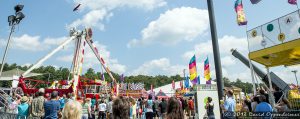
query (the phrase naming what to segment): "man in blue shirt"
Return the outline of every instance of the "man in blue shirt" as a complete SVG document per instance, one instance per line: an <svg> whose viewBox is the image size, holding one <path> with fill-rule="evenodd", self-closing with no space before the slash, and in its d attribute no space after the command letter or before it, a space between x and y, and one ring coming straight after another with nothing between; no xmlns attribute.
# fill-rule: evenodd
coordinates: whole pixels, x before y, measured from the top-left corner
<svg viewBox="0 0 300 119"><path fill-rule="evenodd" d="M234 115L236 103L234 98L233 97L233 92L232 90L228 90L226 93L226 94L228 98L226 99L224 104L221 108L223 109L224 113L223 115L224 119L234 119L235 117Z"/></svg>
<svg viewBox="0 0 300 119"><path fill-rule="evenodd" d="M260 95L259 98L260 103L256 106L255 112L272 112L272 106L268 103L266 101L266 97L264 95Z"/></svg>
<svg viewBox="0 0 300 119"><path fill-rule="evenodd" d="M51 100L48 101L44 103L45 117L44 119L58 119L58 115L57 115L60 109L60 102L56 99L58 99L58 93L57 91L53 91L51 94Z"/></svg>

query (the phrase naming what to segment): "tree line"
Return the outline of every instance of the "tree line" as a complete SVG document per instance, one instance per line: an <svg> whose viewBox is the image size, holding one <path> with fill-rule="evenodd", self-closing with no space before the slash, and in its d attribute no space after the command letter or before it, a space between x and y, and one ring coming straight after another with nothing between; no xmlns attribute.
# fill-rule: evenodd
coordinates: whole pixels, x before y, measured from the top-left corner
<svg viewBox="0 0 300 119"><path fill-rule="evenodd" d="M154 88L166 85L172 83L173 79L176 83L176 81L181 81L185 78L179 75L170 76L160 75L154 76L138 75L136 76L125 76L124 78L124 82L126 83L141 82L145 84L145 89L148 90L152 87L151 86L152 84ZM34 79L35 79L47 82L51 82L57 80L57 81L62 80L72 79L72 75L69 68L64 68L62 67L56 68L53 66L41 66L31 71L34 73L41 73L42 75L31 77L29 78ZM235 81L230 81L228 78L224 77L223 79L225 87L229 87L234 86L241 88L243 92L250 93L252 92L252 83L247 82L243 82L240 78ZM90 79L101 79L102 77L101 72L96 72L94 69L90 68L81 76ZM9 64L6 63L3 68L3 72L10 70L16 69L17 68L24 71L28 70L31 66L22 66L15 64L17 63ZM11 87L11 82L9 81L0 81L0 87ZM118 81L120 82L121 74L119 74L112 72L113 77ZM107 73L104 73L105 80L109 82L113 81L112 80ZM39 87L46 87L50 85L50 84L43 83L39 85L37 86Z"/></svg>

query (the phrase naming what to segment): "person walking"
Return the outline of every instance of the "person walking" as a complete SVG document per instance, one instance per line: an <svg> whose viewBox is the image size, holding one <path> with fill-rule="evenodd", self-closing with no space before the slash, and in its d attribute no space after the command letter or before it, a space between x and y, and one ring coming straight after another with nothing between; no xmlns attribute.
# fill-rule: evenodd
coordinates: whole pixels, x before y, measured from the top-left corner
<svg viewBox="0 0 300 119"><path fill-rule="evenodd" d="M190 97L188 102L188 106L189 110L188 115L189 118L194 116L195 111L194 110L194 102L192 97Z"/></svg>
<svg viewBox="0 0 300 119"><path fill-rule="evenodd" d="M108 113L107 118L112 119L113 119L113 115L112 112L113 114L112 109L113 102L112 97L109 97L109 101L107 105L107 111Z"/></svg>
<svg viewBox="0 0 300 119"><path fill-rule="evenodd" d="M77 101L69 100L71 101L69 101L66 103L64 108L62 112L62 119L81 119L82 117L82 108L81 104Z"/></svg>
<svg viewBox="0 0 300 119"><path fill-rule="evenodd" d="M234 114L236 105L236 103L233 97L233 92L232 90L228 90L226 93L227 97L228 97L225 101L225 102L221 107L224 112L224 115L228 115L227 116L223 116L224 119L233 119L235 118ZM231 116L228 116L229 114Z"/></svg>
<svg viewBox="0 0 300 119"><path fill-rule="evenodd" d="M146 119L153 119L153 107L154 103L153 102L152 97L150 94L146 103Z"/></svg>
<svg viewBox="0 0 300 119"><path fill-rule="evenodd" d="M83 100L82 107L82 118L80 119L89 119L89 117L92 117L91 113L90 98L87 98Z"/></svg>
<svg viewBox="0 0 300 119"><path fill-rule="evenodd" d="M25 116L25 119L29 116L29 104L27 103L29 100L27 96L23 96L21 99L21 103L22 104L18 105L18 115L17 119L23 119Z"/></svg>
<svg viewBox="0 0 300 119"><path fill-rule="evenodd" d="M205 108L207 113L206 112L208 119L215 119L214 110L213 112L214 106L213 102L212 104L212 99L213 98L209 97L208 96L207 101Z"/></svg>
<svg viewBox="0 0 300 119"><path fill-rule="evenodd" d="M106 102L105 104L103 100L101 100L99 106L98 105L99 110L98 119L105 119L106 117Z"/></svg>
<svg viewBox="0 0 300 119"><path fill-rule="evenodd" d="M44 88L40 88L38 91L38 97L34 98L31 104L31 115L36 118L40 118L39 119L43 118L43 117L45 113L44 108L44 104L46 100L44 97L45 91L45 89Z"/></svg>
<svg viewBox="0 0 300 119"><path fill-rule="evenodd" d="M58 119L58 114L60 111L60 104L58 100L58 93L57 91L53 91L51 94L51 100L45 102L44 105L45 115L44 119Z"/></svg>
<svg viewBox="0 0 300 119"><path fill-rule="evenodd" d="M159 105L159 109L161 116L160 114L160 118L165 119L166 117L167 107L167 103L165 99L163 98L162 97L162 101Z"/></svg>
<svg viewBox="0 0 300 119"><path fill-rule="evenodd" d="M176 98L172 97L169 99L169 100L167 108L167 112L166 116L167 115L166 119L184 119L184 115L182 109L180 105L180 103Z"/></svg>

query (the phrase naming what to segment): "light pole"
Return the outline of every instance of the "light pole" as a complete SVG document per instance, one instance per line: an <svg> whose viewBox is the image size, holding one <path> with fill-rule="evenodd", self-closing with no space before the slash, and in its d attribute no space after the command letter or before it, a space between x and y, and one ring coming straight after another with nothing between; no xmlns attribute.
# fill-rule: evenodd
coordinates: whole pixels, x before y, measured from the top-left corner
<svg viewBox="0 0 300 119"><path fill-rule="evenodd" d="M296 75L297 71L298 70L292 70L294 71L290 71L294 73L297 84L298 87L297 73Z"/></svg>
<svg viewBox="0 0 300 119"><path fill-rule="evenodd" d="M219 100L222 100L223 94L223 84L224 86L222 79L222 69L221 65L219 49L217 33L215 22L214 12L213 5L213 0L207 0L208 9L210 25L211 34L213 50L214 59L216 75L217 86L218 90L218 94Z"/></svg>
<svg viewBox="0 0 300 119"><path fill-rule="evenodd" d="M25 18L25 15L21 12L24 6L25 5L16 5L14 8L15 11L15 15L12 15L8 16L9 27L10 26L11 26L11 30L9 35L7 44L5 50L1 65L0 76L1 79L1 76L5 62L7 53L9 47L12 34L14 32L15 26L15 25L19 24L22 19Z"/></svg>
<svg viewBox="0 0 300 119"><path fill-rule="evenodd" d="M217 84L218 96L219 100L223 100L223 90L224 84L222 80L223 80L222 75L222 69L221 65L219 49L217 33L215 22L214 10L213 5L213 0L207 0L208 11L209 15L210 26L212 42L213 49L214 61L215 65L216 79ZM220 115L222 115L221 106L220 108Z"/></svg>

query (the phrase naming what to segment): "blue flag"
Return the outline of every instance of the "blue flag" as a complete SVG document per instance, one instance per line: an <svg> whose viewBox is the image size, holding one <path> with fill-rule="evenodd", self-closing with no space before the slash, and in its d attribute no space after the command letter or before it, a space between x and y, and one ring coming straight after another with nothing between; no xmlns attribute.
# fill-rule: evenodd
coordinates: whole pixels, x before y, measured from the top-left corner
<svg viewBox="0 0 300 119"><path fill-rule="evenodd" d="M190 87L189 84L189 77L187 76L185 77L184 86L185 88L189 88Z"/></svg>

